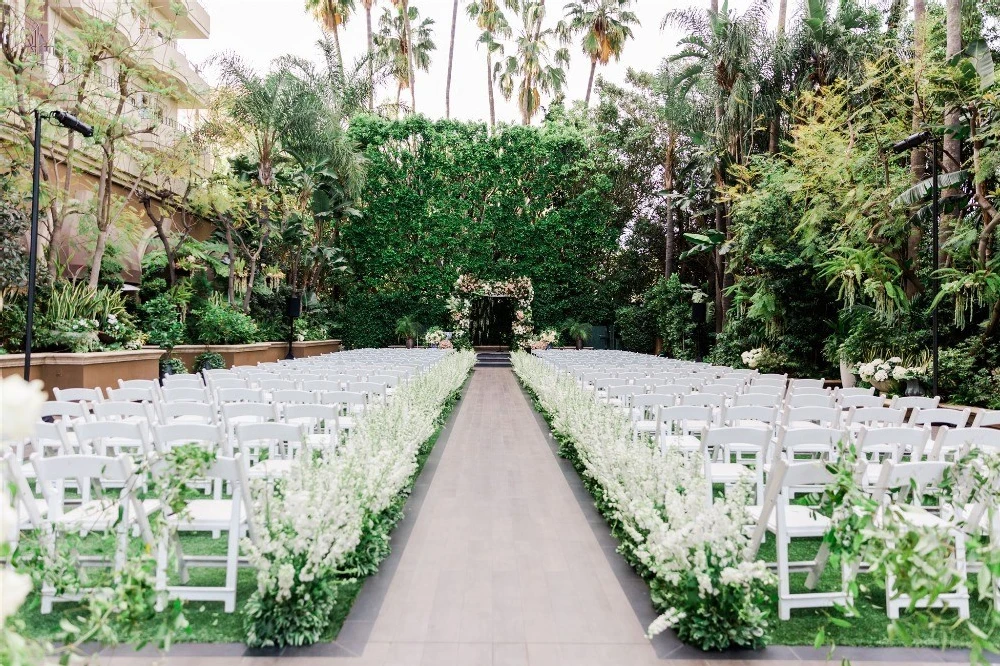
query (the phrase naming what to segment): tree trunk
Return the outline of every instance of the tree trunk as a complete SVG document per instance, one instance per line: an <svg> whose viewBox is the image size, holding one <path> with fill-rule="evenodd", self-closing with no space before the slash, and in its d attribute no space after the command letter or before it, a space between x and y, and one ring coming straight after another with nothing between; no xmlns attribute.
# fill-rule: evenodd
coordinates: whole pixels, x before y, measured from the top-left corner
<svg viewBox="0 0 1000 666"><path fill-rule="evenodd" d="M411 113L416 115L415 81L415 77L412 34L409 13L409 4L408 0L403 0L402 4L404 17L405 36L407 44L408 74L408 80L411 98Z"/></svg>
<svg viewBox="0 0 1000 666"><path fill-rule="evenodd" d="M344 69L343 58L339 36L339 30L335 25L332 31L334 39L335 48L337 53L337 62L340 74L344 76Z"/></svg>
<svg viewBox="0 0 1000 666"><path fill-rule="evenodd" d="M225 233L229 262L229 271L227 281L227 300L230 306L235 306L235 272L234 267L236 255L235 245L232 233L232 225L229 220L225 220Z"/></svg>
<svg viewBox="0 0 1000 666"><path fill-rule="evenodd" d="M784 36L786 28L787 4L787 0L779 0L777 20L777 36L780 37Z"/></svg>
<svg viewBox="0 0 1000 666"><path fill-rule="evenodd" d="M453 5L452 19L450 37L449 53L446 84L445 100L446 104L446 119L450 119L450 94L452 78L456 31L458 8L459 0L454 0Z"/></svg>
<svg viewBox="0 0 1000 666"><path fill-rule="evenodd" d="M585 108L589 108L589 103L591 95L595 74L597 63L597 59L592 59L591 67L586 91L585 102Z"/></svg>
<svg viewBox="0 0 1000 666"><path fill-rule="evenodd" d="M780 131L781 111L780 104L776 104L773 118L771 120L769 130L769 152L772 154L777 154L779 149ZM776 34L779 47L786 30L787 0L779 0ZM775 90L775 95L780 97L779 87L780 81L776 71L773 78Z"/></svg>
<svg viewBox="0 0 1000 666"><path fill-rule="evenodd" d="M488 94L490 118L490 125L491 129L495 129L495 96L493 76L493 69L492 56L491 52L487 49L487 72Z"/></svg>
<svg viewBox="0 0 1000 666"><path fill-rule="evenodd" d="M367 42L368 69L369 79L369 111L374 112L374 98L375 94L374 83L374 72L373 61L374 53L373 36L371 7L366 5Z"/></svg>
<svg viewBox="0 0 1000 666"><path fill-rule="evenodd" d="M663 183L666 194L666 210L664 234L665 244L664 277L669 279L674 271L674 256L675 235L673 213L673 201L672 197L674 182L673 169L676 134L671 132L667 141L667 150L663 164L664 172Z"/></svg>
<svg viewBox="0 0 1000 666"><path fill-rule="evenodd" d="M919 132L923 125L922 105L920 99L920 76L925 49L925 30L926 0L914 0L913 5L915 81L914 86L911 129L913 133ZM922 229L918 223L913 222L907 239L906 254L914 276L919 268L919 249L922 238ZM910 158L911 180L914 183L920 182L926 176L926 146L918 146L911 151ZM906 295L912 299L921 288L915 280L906 280L904 286ZM914 215L920 206L916 206L913 211Z"/></svg>
<svg viewBox="0 0 1000 666"><path fill-rule="evenodd" d="M960 113L956 110L949 110L945 117L945 137L944 135L941 175L961 170L962 161L961 140L953 134L961 122ZM962 50L961 16L962 8L962 0L947 0L946 9L946 23L947 43L946 54L949 59L959 54ZM939 245L943 248L950 237L955 218L954 214L943 215L940 227ZM943 198L955 196L960 192L957 188L949 188L941 193ZM939 252L938 261L945 266L943 252Z"/></svg>

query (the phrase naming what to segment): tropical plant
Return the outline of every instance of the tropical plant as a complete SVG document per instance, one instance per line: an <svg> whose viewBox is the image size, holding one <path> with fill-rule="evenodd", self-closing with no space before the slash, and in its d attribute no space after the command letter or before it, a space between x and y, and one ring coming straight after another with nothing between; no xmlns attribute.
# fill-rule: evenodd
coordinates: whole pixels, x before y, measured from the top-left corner
<svg viewBox="0 0 1000 666"><path fill-rule="evenodd" d="M343 71L343 57L340 42L339 32L341 27L345 26L355 8L355 0L306 0L306 8L322 26L324 30L333 35L339 67Z"/></svg>
<svg viewBox="0 0 1000 666"><path fill-rule="evenodd" d="M397 335L405 340L408 347L412 347L415 341L420 334L421 326L414 316L410 315L405 315L397 320L395 331Z"/></svg>
<svg viewBox="0 0 1000 666"><path fill-rule="evenodd" d="M501 40L511 36L512 32L498 0L473 0L467 7L467 12L470 18L474 19L478 28L482 31L477 42L485 47L486 53L486 78L490 116L490 128L496 127L495 99L495 81L500 69L500 63L494 64L494 54L503 55L503 44Z"/></svg>
<svg viewBox="0 0 1000 666"><path fill-rule="evenodd" d="M545 27L546 9L544 3L534 0L521 0L517 13L520 23L514 38L515 55L507 56L499 82L500 89L505 99L510 100L517 87L517 106L524 125L529 125L540 109L543 94L561 94L570 60L569 51L564 45L568 41L569 33L567 26L561 20L555 27ZM559 46L554 46L553 42L558 42Z"/></svg>
<svg viewBox="0 0 1000 666"><path fill-rule="evenodd" d="M585 342L589 340L591 336L593 328L591 324L571 319L563 323L562 328L565 333L574 341L578 349L582 348Z"/></svg>
<svg viewBox="0 0 1000 666"><path fill-rule="evenodd" d="M223 369L226 367L225 361L222 355L216 352L203 352L195 357L193 369L197 374L204 370Z"/></svg>
<svg viewBox="0 0 1000 666"><path fill-rule="evenodd" d="M585 98L585 107L589 105L597 65L607 65L611 57L619 59L626 41L633 37L632 26L639 26L639 20L635 13L629 10L632 0L577 0L566 6L568 23L571 31L584 33L581 44L583 52L592 60Z"/></svg>
<svg viewBox="0 0 1000 666"><path fill-rule="evenodd" d="M395 11L386 9L379 20L379 31L374 37L374 43L379 54L388 61L390 70L397 84L396 109L401 108L401 94L404 89L411 88L412 103L410 111L415 114L415 93L412 89L413 70L428 71L431 63L431 53L437 47L432 39L434 19L428 18L419 21L419 12L417 8L408 5Z"/></svg>

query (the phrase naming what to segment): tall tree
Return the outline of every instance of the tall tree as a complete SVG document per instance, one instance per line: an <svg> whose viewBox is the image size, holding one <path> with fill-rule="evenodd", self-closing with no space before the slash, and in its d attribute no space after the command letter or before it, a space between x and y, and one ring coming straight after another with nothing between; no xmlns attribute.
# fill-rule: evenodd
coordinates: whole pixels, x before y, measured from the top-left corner
<svg viewBox="0 0 1000 666"><path fill-rule="evenodd" d="M374 77L374 48L372 18L372 10L376 0L361 0L365 9L367 34L367 51L368 61L369 83L370 92L368 108L369 112L374 112L374 96L375 92Z"/></svg>
<svg viewBox="0 0 1000 666"><path fill-rule="evenodd" d="M456 28L457 24L459 0L454 0L452 10L452 18L450 36L447 73L445 101L446 105L446 119L450 117L450 96L453 68Z"/></svg>
<svg viewBox="0 0 1000 666"><path fill-rule="evenodd" d="M415 42L412 30L410 5L408 0L392 0L393 5L398 9L403 21L404 33L404 37L407 61L408 83L407 85L410 91L411 99L411 113L416 113L415 75L414 41Z"/></svg>
<svg viewBox="0 0 1000 666"><path fill-rule="evenodd" d="M419 12L415 6L407 9L408 16L404 17L401 10L393 11L386 8L379 20L379 31L374 38L377 51L388 62L389 69L397 82L397 109L401 103L402 91L412 84L410 72L411 62L421 71L428 71L431 63L431 53L436 47L432 38L434 20L429 18L419 20ZM411 33L409 28L416 24L415 31ZM407 37L412 34L412 40Z"/></svg>
<svg viewBox="0 0 1000 666"><path fill-rule="evenodd" d="M945 119L945 131L943 143L942 167L941 172L945 174L959 171L962 167L962 144L959 127L962 122L962 114L959 108L953 107L946 110ZM946 54L949 60L959 55L963 50L962 27L962 0L946 0ZM955 215L947 215L940 227L940 246L943 247L951 235L951 230L956 220ZM943 197L953 197L959 195L959 189L951 187L942 192Z"/></svg>
<svg viewBox="0 0 1000 666"><path fill-rule="evenodd" d="M306 7L321 25L325 31L333 35L338 57L339 68L343 71L343 57L339 37L339 29L346 24L351 14L355 9L355 0L306 0Z"/></svg>
<svg viewBox="0 0 1000 666"><path fill-rule="evenodd" d="M569 52L564 45L568 40L570 33L567 25L560 20L555 27L544 27L546 13L544 2L524 0L519 9L520 27L515 40L516 55L508 56L499 82L502 93L507 100L512 97L517 79L518 97L518 107L524 125L528 125L541 108L541 100L544 93L560 94L565 84L566 77L565 70L570 64ZM561 46L553 46L555 41Z"/></svg>
<svg viewBox="0 0 1000 666"><path fill-rule="evenodd" d="M584 53L592 60L585 98L585 107L589 105L597 64L606 65L612 56L618 60L628 38L633 37L632 26L640 24L638 18L629 8L632 0L578 0L566 6L569 27L572 31L584 33L581 44Z"/></svg>
<svg viewBox="0 0 1000 666"><path fill-rule="evenodd" d="M497 0L474 0L467 7L467 12L470 18L474 19L478 28L482 31L477 43L484 45L486 49L486 77L490 117L490 127L494 128L496 123L495 102L495 78L498 73L493 61L493 57L495 53L503 54L503 46L499 39L510 37L512 33L508 22Z"/></svg>

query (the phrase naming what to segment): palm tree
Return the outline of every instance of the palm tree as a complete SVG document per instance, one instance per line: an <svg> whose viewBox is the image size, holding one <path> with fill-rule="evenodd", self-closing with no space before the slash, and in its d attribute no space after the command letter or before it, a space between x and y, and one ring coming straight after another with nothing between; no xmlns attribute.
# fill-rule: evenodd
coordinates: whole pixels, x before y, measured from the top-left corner
<svg viewBox="0 0 1000 666"><path fill-rule="evenodd" d="M631 5L631 0L578 0L566 6L570 29L583 32L582 46L583 52L591 58L591 67L585 99L585 108L589 105L597 64L606 65L612 55L619 60L625 41L633 36L631 25L639 25L638 17L627 8Z"/></svg>
<svg viewBox="0 0 1000 666"><path fill-rule="evenodd" d="M338 57L339 66L343 70L343 58L339 38L339 27L345 25L355 8L355 0L306 0L306 9L312 13L315 19L319 22L325 31L333 35Z"/></svg>
<svg viewBox="0 0 1000 666"><path fill-rule="evenodd" d="M410 90L411 98L411 112L416 114L415 79L415 71L413 47L412 46L414 41L410 17L410 9L409 0L391 0L393 5L400 13L403 19L404 29L404 40L409 46L406 47L407 58L408 86Z"/></svg>
<svg viewBox="0 0 1000 666"><path fill-rule="evenodd" d="M422 71L428 71L431 63L431 53L436 47L432 39L434 20L429 18L424 19L418 23L419 13L416 7L408 7L408 16L404 17L401 11L384 10L379 22L379 33L375 35L374 42L378 53L388 61L390 71L397 81L397 109L401 103L401 94L404 89L412 86L412 77L410 73L411 62ZM410 33L407 26L416 24L415 32ZM411 33L414 38L412 42L406 37Z"/></svg>
<svg viewBox="0 0 1000 666"><path fill-rule="evenodd" d="M367 39L367 51L369 79L369 85L371 92L368 108L370 112L374 111L374 68L373 64L374 52L374 47L372 23L372 9L376 0L361 0L365 9L366 17Z"/></svg>
<svg viewBox="0 0 1000 666"><path fill-rule="evenodd" d="M477 25L482 31L478 42L486 47L487 82L491 129L495 126L495 106L494 83L497 72L493 62L493 57L495 53L503 54L503 45L497 38L509 38L512 33L507 19L496 0L474 0L467 7L468 16L475 20Z"/></svg>
<svg viewBox="0 0 1000 666"><path fill-rule="evenodd" d="M551 42L555 40L564 45L569 37L569 27L561 21L553 28L544 28L545 8L543 1L524 0L519 12L521 27L515 41L516 55L507 57L500 79L500 89L506 100L512 97L516 78L521 80L518 86L518 106L524 125L529 125L541 106L542 93L561 93L566 78L565 69L569 66L570 58L568 50L563 46L554 48Z"/></svg>
<svg viewBox="0 0 1000 666"><path fill-rule="evenodd" d="M450 118L450 93L452 77L456 30L459 0L454 0L452 10L452 18L449 49L445 99L446 105L446 119Z"/></svg>

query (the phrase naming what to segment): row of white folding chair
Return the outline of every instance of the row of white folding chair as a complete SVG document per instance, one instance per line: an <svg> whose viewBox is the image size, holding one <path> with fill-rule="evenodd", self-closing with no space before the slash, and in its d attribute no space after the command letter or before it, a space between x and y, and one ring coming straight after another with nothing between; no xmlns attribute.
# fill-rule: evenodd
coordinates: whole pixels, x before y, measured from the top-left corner
<svg viewBox="0 0 1000 666"><path fill-rule="evenodd" d="M789 558L789 544L793 538L819 538L825 536L831 526L830 520L811 507L793 501L796 496L805 493L822 494L827 486L834 482L833 473L823 461L797 462L782 460L772 466L763 500L759 506L747 507L756 524L747 558L754 559L766 532L774 534L777 550L777 565L779 581L778 602L780 619L788 620L792 609L826 607L849 604L850 600L849 581L853 573L842 563L840 589L833 592L813 592L819 574L826 564L828 551L822 547L815 560L795 562ZM956 564L959 571L965 571L965 537L955 524L928 510L921 501L926 492L943 484L948 465L940 462L916 462L904 463L889 461L880 468L877 482L872 488L873 495L885 506L894 502L906 502L909 509L901 514L924 526L934 526L953 539ZM956 608L961 618L969 618L968 594L964 580L953 589L934 600L934 605ZM895 591L894 580L890 576L886 582L886 607L889 618L898 618L900 609L908 607L912 599ZM790 579L792 571L808 571L807 586L811 591L803 593L791 593ZM912 493L892 493L897 488L918 490Z"/></svg>

